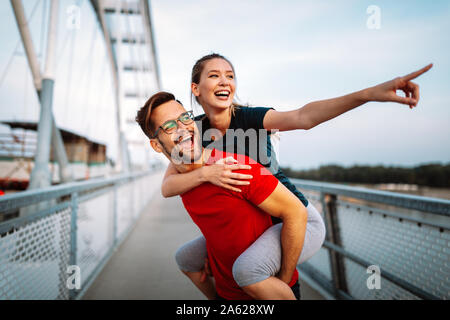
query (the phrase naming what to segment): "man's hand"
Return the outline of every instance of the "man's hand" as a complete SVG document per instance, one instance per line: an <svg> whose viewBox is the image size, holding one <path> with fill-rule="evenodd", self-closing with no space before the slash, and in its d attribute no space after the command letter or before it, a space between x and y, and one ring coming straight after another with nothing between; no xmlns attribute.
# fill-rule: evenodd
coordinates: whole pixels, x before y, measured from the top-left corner
<svg viewBox="0 0 450 320"><path fill-rule="evenodd" d="M292 273L290 274L284 273L283 274L281 270L279 273L277 273L275 277L276 277L282 281L288 284L289 284L292 279Z"/></svg>
<svg viewBox="0 0 450 320"><path fill-rule="evenodd" d="M419 86L411 81L411 80L416 78L426 72L432 68L433 64L430 64L425 67L417 71L411 73L402 77L398 77L390 81L380 84L369 89L369 94L368 101L395 102L404 104L409 105L411 109L417 106L419 99ZM396 90L401 90L405 93L405 97L398 96Z"/></svg>

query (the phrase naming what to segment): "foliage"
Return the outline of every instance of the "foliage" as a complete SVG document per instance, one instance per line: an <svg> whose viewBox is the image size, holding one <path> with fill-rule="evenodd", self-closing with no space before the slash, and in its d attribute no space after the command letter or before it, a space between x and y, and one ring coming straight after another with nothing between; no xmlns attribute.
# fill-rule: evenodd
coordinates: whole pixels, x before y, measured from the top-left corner
<svg viewBox="0 0 450 320"><path fill-rule="evenodd" d="M294 170L290 168L281 168L286 176L294 178L312 180L333 182L350 183L378 184L385 183L408 184L414 184L422 186L445 188L450 188L450 163L446 164L431 163L417 166L411 168L403 167L367 166L357 165L350 167L345 167L338 165L329 165L321 166L317 169L307 170Z"/></svg>

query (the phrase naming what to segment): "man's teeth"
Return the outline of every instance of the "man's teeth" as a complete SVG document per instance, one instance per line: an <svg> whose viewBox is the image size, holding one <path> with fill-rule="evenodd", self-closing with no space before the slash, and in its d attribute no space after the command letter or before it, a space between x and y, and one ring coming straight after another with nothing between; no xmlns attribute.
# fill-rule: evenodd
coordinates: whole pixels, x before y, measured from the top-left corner
<svg viewBox="0 0 450 320"><path fill-rule="evenodd" d="M183 138L180 140L180 143L186 142L190 140L191 140L191 136L187 136Z"/></svg>

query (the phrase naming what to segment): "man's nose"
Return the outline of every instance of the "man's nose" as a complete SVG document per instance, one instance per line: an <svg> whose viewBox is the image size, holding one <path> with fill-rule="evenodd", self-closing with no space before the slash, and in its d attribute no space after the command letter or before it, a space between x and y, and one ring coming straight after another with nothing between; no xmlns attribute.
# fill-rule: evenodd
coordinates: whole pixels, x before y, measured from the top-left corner
<svg viewBox="0 0 450 320"><path fill-rule="evenodd" d="M177 119L176 122L177 120L177 127L178 129L183 128L189 127L189 123L188 125L184 124L181 120Z"/></svg>
<svg viewBox="0 0 450 320"><path fill-rule="evenodd" d="M192 122L191 124L185 124L179 120L177 120L177 128L176 132L178 136L180 134L182 135L185 131L189 131L186 129L188 129L192 126Z"/></svg>

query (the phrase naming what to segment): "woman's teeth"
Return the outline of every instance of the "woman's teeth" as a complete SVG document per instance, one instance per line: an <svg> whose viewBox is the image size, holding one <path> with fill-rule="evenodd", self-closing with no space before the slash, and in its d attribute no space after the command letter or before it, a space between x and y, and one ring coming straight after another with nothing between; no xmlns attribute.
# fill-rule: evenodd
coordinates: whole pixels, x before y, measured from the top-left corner
<svg viewBox="0 0 450 320"><path fill-rule="evenodd" d="M221 97L227 97L229 96L229 92L227 91L218 91L220 92L216 92L215 95Z"/></svg>

